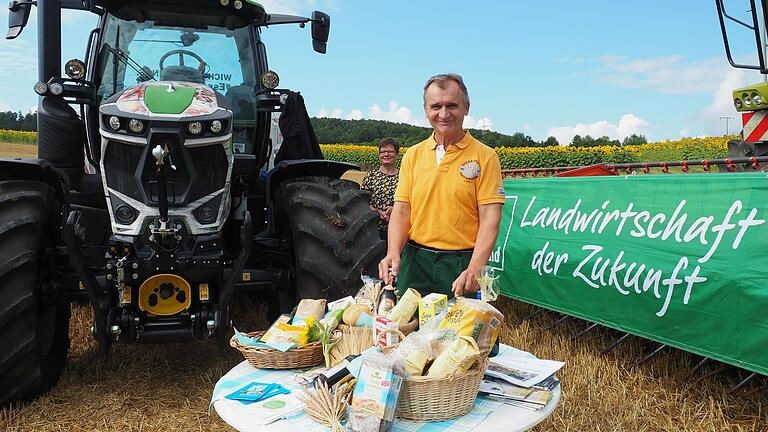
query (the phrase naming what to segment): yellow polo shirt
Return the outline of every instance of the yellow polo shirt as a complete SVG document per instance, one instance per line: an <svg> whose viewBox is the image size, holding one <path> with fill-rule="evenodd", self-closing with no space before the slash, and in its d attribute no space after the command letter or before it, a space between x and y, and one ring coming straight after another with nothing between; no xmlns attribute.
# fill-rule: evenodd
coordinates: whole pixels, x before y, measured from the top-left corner
<svg viewBox="0 0 768 432"><path fill-rule="evenodd" d="M469 249L474 247L479 226L478 206L495 203L504 203L505 199L499 159L495 151L474 138L467 131L462 140L456 144L449 146L439 166L436 162L436 142L433 135L424 141L408 149L401 162L400 174L394 200L411 204L409 239L426 246L447 250Z"/></svg>

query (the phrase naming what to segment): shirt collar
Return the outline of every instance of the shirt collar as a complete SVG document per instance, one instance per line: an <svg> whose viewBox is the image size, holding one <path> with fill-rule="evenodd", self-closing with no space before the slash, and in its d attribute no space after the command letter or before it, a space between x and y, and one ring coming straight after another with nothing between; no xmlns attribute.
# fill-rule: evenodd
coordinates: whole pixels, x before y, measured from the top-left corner
<svg viewBox="0 0 768 432"><path fill-rule="evenodd" d="M461 149L465 148L475 139L471 135L469 131L465 131L463 138L458 142L454 144ZM435 139L434 131L428 139L429 147L431 150L435 150L438 144Z"/></svg>

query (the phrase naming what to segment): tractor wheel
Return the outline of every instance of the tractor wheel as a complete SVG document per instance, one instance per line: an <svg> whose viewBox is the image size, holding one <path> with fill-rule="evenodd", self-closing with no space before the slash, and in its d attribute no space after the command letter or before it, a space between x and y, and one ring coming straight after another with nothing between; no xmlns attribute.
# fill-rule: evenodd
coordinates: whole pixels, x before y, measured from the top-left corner
<svg viewBox="0 0 768 432"><path fill-rule="evenodd" d="M282 184L281 191L284 217L288 218L293 252L293 280L295 288L294 297L315 299L324 298L330 301L349 295L354 295L362 285L361 278L363 274L376 276L378 263L385 254L386 243L378 238L378 215L369 208L370 193L360 189L356 182L324 177L306 177Z"/></svg>
<svg viewBox="0 0 768 432"><path fill-rule="evenodd" d="M70 311L69 306L59 294L50 299L43 299L43 276L41 278L40 251L46 245L45 232L50 228L48 224L56 224L56 200L54 190L42 182L9 180L0 182L0 375L0 406L21 399L30 399L48 390L56 384L65 365L69 343L69 327Z"/></svg>

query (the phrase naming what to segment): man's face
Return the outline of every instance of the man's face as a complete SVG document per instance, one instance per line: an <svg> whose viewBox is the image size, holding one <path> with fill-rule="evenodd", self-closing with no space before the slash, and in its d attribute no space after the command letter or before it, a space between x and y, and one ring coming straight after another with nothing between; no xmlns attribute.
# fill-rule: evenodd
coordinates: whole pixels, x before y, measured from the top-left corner
<svg viewBox="0 0 768 432"><path fill-rule="evenodd" d="M425 105L424 107L426 116L431 125L436 132L443 135L456 135L463 134L463 121L465 116L468 115L468 108L464 103L463 94L458 84L454 81L448 81L445 89L440 88L437 84L433 83L427 88L425 95Z"/></svg>

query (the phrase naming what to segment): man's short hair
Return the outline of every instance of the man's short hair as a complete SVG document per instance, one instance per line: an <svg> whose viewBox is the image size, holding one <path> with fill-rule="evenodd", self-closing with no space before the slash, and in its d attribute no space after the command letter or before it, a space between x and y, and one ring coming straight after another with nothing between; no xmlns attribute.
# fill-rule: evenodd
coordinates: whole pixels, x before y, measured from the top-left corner
<svg viewBox="0 0 768 432"><path fill-rule="evenodd" d="M423 96L425 105L426 103L426 92L430 85L435 84L440 88L443 89L447 88L448 82L453 81L458 84L463 94L464 103L467 108L470 106L470 101L467 88L460 74L453 73L449 73L445 74L440 74L430 77L427 81L423 89L424 93Z"/></svg>
<svg viewBox="0 0 768 432"><path fill-rule="evenodd" d="M400 144L396 139L392 138L384 138L380 141L378 146L379 150L386 146L393 146L394 149L396 154L399 154Z"/></svg>

